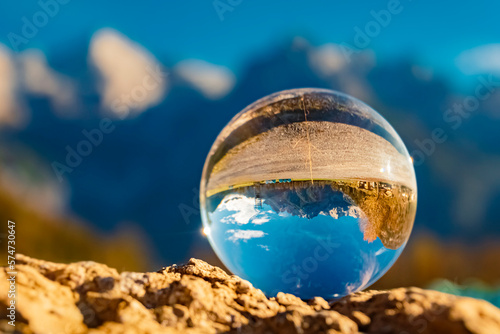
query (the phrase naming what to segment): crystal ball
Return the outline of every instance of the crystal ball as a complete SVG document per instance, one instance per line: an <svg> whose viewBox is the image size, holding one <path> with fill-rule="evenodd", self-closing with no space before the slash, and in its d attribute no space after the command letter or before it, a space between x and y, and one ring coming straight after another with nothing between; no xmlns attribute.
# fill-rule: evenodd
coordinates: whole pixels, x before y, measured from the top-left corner
<svg viewBox="0 0 500 334"><path fill-rule="evenodd" d="M200 200L204 230L216 254L231 272L247 280L271 297L281 291L306 299L318 296L325 298L338 298L368 287L377 280L392 266L403 250L411 232L416 211L417 195L416 180L412 160L402 140L393 128L380 114L364 103L352 97L335 91L320 89L295 89L276 93L258 100L237 114L218 135L205 162L200 189Z"/></svg>

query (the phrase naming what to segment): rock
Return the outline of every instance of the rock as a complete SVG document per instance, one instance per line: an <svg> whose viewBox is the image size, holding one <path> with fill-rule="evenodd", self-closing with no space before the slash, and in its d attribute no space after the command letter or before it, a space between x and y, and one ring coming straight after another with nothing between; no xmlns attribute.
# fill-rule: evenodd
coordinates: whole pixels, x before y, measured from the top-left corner
<svg viewBox="0 0 500 334"><path fill-rule="evenodd" d="M445 293L417 288L399 288L386 291L371 291L355 293L331 304L331 308L355 321L360 331L364 332L389 333L399 332L416 333L452 333L456 334L469 333L500 333L500 310L486 301L463 297L459 297Z"/></svg>
<svg viewBox="0 0 500 334"><path fill-rule="evenodd" d="M70 288L48 279L41 275L37 269L24 265L22 269L17 271L16 280L16 290L18 291L16 301L17 318L19 322L24 322L29 323L29 329L36 333L50 332L57 333L82 333L86 332L86 327L83 322L84 318L77 305L77 295L73 293ZM9 275L6 274L6 269L2 268L0 280L0 308L2 313L4 313L9 302L7 293L9 289L8 282ZM2 319L6 319L6 314L2 314Z"/></svg>
<svg viewBox="0 0 500 334"><path fill-rule="evenodd" d="M458 297L443 293L415 288L401 288L385 291L371 291L356 293L339 300L329 302L319 297L304 301L290 294L280 293L275 298L268 298L248 282L197 259L191 259L187 264L180 266L174 265L156 272L142 273L124 272L120 274L116 270L94 262L83 262L68 264L58 264L17 255L17 300L16 331L22 333L261 333L441 333L500 333L500 310L487 302L470 298ZM0 270L0 315L5 319L8 296L7 267ZM0 320L0 332L15 332L6 320Z"/></svg>

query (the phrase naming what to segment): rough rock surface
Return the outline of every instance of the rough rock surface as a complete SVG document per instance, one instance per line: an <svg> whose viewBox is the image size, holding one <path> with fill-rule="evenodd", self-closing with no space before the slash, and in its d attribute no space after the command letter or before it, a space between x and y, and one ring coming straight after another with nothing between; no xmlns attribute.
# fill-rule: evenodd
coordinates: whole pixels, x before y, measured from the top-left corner
<svg viewBox="0 0 500 334"><path fill-rule="evenodd" d="M7 268L0 268L0 332L43 333L459 333L500 333L500 310L484 301L415 288L402 288L385 291L370 291L357 293L336 301L328 302L320 297L305 302L293 295L280 293L274 298L268 298L248 282L197 259L192 259L185 265L167 267L157 272L143 273L124 272L120 274L116 270L94 262L83 262L68 264L58 264L17 255L17 312L15 329L7 323L5 311L8 300Z"/></svg>

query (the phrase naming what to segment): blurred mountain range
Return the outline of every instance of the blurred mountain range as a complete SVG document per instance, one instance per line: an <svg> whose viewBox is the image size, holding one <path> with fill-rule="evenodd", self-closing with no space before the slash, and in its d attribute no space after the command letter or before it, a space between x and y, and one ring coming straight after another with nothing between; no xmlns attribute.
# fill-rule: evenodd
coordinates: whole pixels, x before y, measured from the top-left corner
<svg viewBox="0 0 500 334"><path fill-rule="evenodd" d="M487 73L476 78L477 84L467 93L457 92L450 78L438 76L436 70L423 67L409 56L398 59L378 59L370 50L347 55L341 46L333 44L317 46L300 37L285 40L271 50L260 51L241 73L234 74L229 69L200 60L188 59L174 64L166 57L155 56L134 41L113 30L104 29L87 38L76 39L59 54L52 54L48 59L41 51L31 50L16 54L0 47L0 120L2 125L0 159L2 186L25 205L53 214L76 215L102 233L112 233L125 222L141 229L149 240L154 262L174 263L208 250L210 246L202 235L198 201L198 187L205 158L218 133L235 114L257 99L280 90L303 87L315 87L335 89L357 97L378 111L395 127L415 159L419 198L415 229L427 231L440 238L475 243L483 239L500 237L500 91L500 79ZM445 134L436 141L436 128Z"/></svg>

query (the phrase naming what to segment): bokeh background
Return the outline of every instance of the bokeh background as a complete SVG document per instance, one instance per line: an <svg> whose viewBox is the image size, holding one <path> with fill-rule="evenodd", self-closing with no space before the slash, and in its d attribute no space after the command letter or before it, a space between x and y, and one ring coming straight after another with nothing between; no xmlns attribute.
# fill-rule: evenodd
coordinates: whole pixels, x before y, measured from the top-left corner
<svg viewBox="0 0 500 334"><path fill-rule="evenodd" d="M124 270L152 270L195 257L220 265L201 231L198 190L204 160L217 134L234 115L256 99L280 90L303 87L331 88L353 95L377 109L397 130L414 158L419 190L419 202L414 231L406 250L393 268L374 286L379 289L413 285L484 298L500 306L500 31L497 24L500 5L490 1L459 2L419 0L348 2L318 0L304 1L219 0L211 1L112 1L44 0L0 2L0 206L2 254L6 251L7 218L16 221L18 252L53 261L96 260Z"/></svg>

